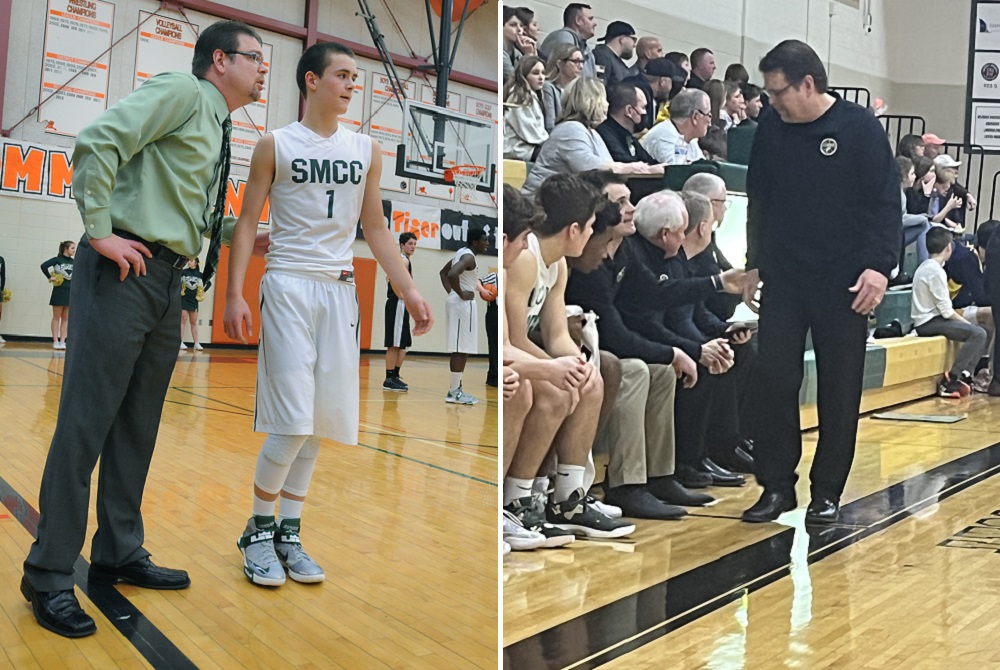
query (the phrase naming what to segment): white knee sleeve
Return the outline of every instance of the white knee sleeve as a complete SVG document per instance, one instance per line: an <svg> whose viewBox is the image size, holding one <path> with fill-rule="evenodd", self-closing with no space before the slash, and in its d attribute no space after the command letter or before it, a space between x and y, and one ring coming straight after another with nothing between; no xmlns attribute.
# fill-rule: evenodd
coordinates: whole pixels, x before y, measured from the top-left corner
<svg viewBox="0 0 1000 670"><path fill-rule="evenodd" d="M297 496L305 497L314 471L319 450L319 437L312 436L307 441L290 467L287 473L282 490Z"/></svg>
<svg viewBox="0 0 1000 670"><path fill-rule="evenodd" d="M271 493L278 493L282 488L290 468L309 436L291 436L271 434L265 441L258 456L255 474L255 485L262 490Z"/></svg>

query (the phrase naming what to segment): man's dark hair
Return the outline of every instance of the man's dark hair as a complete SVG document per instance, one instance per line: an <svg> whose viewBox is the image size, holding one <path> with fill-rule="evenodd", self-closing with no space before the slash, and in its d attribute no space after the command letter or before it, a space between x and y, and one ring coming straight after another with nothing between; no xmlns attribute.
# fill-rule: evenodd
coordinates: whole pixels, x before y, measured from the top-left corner
<svg viewBox="0 0 1000 670"><path fill-rule="evenodd" d="M527 7L518 7L514 9L514 13L526 28L531 23L535 15L534 11Z"/></svg>
<svg viewBox="0 0 1000 670"><path fill-rule="evenodd" d="M987 246L990 238L994 233L995 229L1000 225L1000 221L992 219L980 224L976 232L976 247L985 249Z"/></svg>
<svg viewBox="0 0 1000 670"><path fill-rule="evenodd" d="M503 6L502 24L505 25L512 17L516 16L516 9L508 6Z"/></svg>
<svg viewBox="0 0 1000 670"><path fill-rule="evenodd" d="M708 153L720 160L726 160L728 157L728 144L726 132L717 126L710 126L705 136L699 139L698 143L703 152Z"/></svg>
<svg viewBox="0 0 1000 670"><path fill-rule="evenodd" d="M503 232L511 241L525 231L535 228L542 220L543 214L532 199L523 195L516 189L508 184L503 185Z"/></svg>
<svg viewBox="0 0 1000 670"><path fill-rule="evenodd" d="M609 170L594 169L579 173L579 177L591 185L600 192L603 192L609 185L614 184L627 185L627 178Z"/></svg>
<svg viewBox="0 0 1000 670"><path fill-rule="evenodd" d="M592 235L596 236L617 225L621 222L621 210L617 203L606 199L599 206L595 214L595 220L592 229Z"/></svg>
<svg viewBox="0 0 1000 670"><path fill-rule="evenodd" d="M920 135L909 134L904 136L898 141L896 156L904 156L913 160L913 149L918 146L923 146L924 142Z"/></svg>
<svg viewBox="0 0 1000 670"><path fill-rule="evenodd" d="M940 226L932 226L926 233L925 238L927 250L929 254L934 255L941 253L954 241L954 236L952 232L945 228Z"/></svg>
<svg viewBox="0 0 1000 670"><path fill-rule="evenodd" d="M791 85L796 88L800 87L806 76L812 76L818 93L826 93L828 85L827 73L820 58L810 46L799 40L790 39L780 43L769 51L760 61L759 70L765 74L780 71Z"/></svg>
<svg viewBox="0 0 1000 670"><path fill-rule="evenodd" d="M307 72L313 72L317 77L322 77L324 71L333 55L340 54L346 55L352 58L356 58L355 54L351 48L338 42L319 42L308 48L299 59L296 71L296 82L303 97L307 95L305 79Z"/></svg>
<svg viewBox="0 0 1000 670"><path fill-rule="evenodd" d="M605 196L578 175L569 173L560 173L551 176L541 183L535 195L538 204L545 214L545 219L533 229L540 237L552 237L574 223L583 227L594 214L601 203L607 200Z"/></svg>
<svg viewBox="0 0 1000 670"><path fill-rule="evenodd" d="M744 100L747 102L760 97L762 92L760 87L750 83L743 84L740 84L740 89L743 94Z"/></svg>
<svg viewBox="0 0 1000 670"><path fill-rule="evenodd" d="M240 35L247 35L262 43L262 38L253 28L243 22L228 20L214 23L201 32L196 42L192 64L192 72L196 77L203 78L213 61L213 55L217 49L229 55L230 59L236 58L234 52L239 50Z"/></svg>
<svg viewBox="0 0 1000 670"><path fill-rule="evenodd" d="M681 52L673 51L666 54L662 57L669 60L678 66L682 67L684 62L690 62L688 55Z"/></svg>
<svg viewBox="0 0 1000 670"><path fill-rule="evenodd" d="M590 5L579 3L569 3L566 7L563 13L563 27L570 27L576 19L578 14L585 9L591 9Z"/></svg>
<svg viewBox="0 0 1000 670"><path fill-rule="evenodd" d="M895 158L901 184L907 177L909 172L913 167L913 161L906 156L900 155Z"/></svg>
<svg viewBox="0 0 1000 670"><path fill-rule="evenodd" d="M733 63L725 70L724 81L729 82L734 82L741 85L744 84L749 83L749 74L744 66L740 63Z"/></svg>
<svg viewBox="0 0 1000 670"><path fill-rule="evenodd" d="M712 50L705 48L698 48L691 52L689 60L692 69L696 67L700 64L703 57L708 54L713 54Z"/></svg>
<svg viewBox="0 0 1000 670"><path fill-rule="evenodd" d="M472 243L484 240L488 241L489 237L485 229L481 227L474 227L469 229L467 236L467 242L471 245Z"/></svg>
<svg viewBox="0 0 1000 670"><path fill-rule="evenodd" d="M417 236L411 232L404 232L399 235L399 244L402 245L412 240L416 240Z"/></svg>
<svg viewBox="0 0 1000 670"><path fill-rule="evenodd" d="M633 83L619 82L608 88L607 93L607 97L609 104L608 113L613 114L623 111L628 106L635 106L638 98L638 92L636 87Z"/></svg>

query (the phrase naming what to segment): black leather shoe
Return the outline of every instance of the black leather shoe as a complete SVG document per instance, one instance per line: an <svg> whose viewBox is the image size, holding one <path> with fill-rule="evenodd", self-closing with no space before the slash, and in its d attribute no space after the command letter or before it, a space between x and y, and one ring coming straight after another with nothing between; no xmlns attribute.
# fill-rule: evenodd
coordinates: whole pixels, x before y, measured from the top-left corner
<svg viewBox="0 0 1000 670"><path fill-rule="evenodd" d="M190 579L186 571L166 568L155 566L147 556L129 564L115 568L92 563L89 570L88 579L89 583L111 585L123 583L145 588L163 590L173 590L187 588L190 584Z"/></svg>
<svg viewBox="0 0 1000 670"><path fill-rule="evenodd" d="M22 577L20 588L22 594L31 605L36 620L42 627L65 637L76 638L94 634L97 629L95 622L80 606L73 589L58 591L41 592L34 589L26 577Z"/></svg>
<svg viewBox="0 0 1000 670"><path fill-rule="evenodd" d="M644 519L665 520L679 519L687 515L687 511L678 506L666 504L650 493L641 485L624 485L605 489L604 502L621 508L623 517Z"/></svg>
<svg viewBox="0 0 1000 670"><path fill-rule="evenodd" d="M740 487L745 485L746 481L743 476L730 471L718 465L709 458L704 458L701 462L701 469L709 474L712 478L712 486L733 487Z"/></svg>
<svg viewBox="0 0 1000 670"><path fill-rule="evenodd" d="M988 395L995 397L1000 396L1000 381L992 380L988 388Z"/></svg>
<svg viewBox="0 0 1000 670"><path fill-rule="evenodd" d="M647 482L647 491L660 500L670 505L687 506L704 506L713 502L714 498L708 494L698 493L689 490L672 476L650 478Z"/></svg>
<svg viewBox="0 0 1000 670"><path fill-rule="evenodd" d="M794 492L784 492L772 491L765 489L759 501L742 513L742 521L752 523L761 523L773 521L783 513L797 508L797 500Z"/></svg>
<svg viewBox="0 0 1000 670"><path fill-rule="evenodd" d="M708 473L699 471L693 467L686 465L677 465L675 471L674 476L685 488L690 489L706 488L712 484L712 477Z"/></svg>
<svg viewBox="0 0 1000 670"><path fill-rule="evenodd" d="M805 522L809 524L826 525L836 523L839 518L839 502L826 498L814 498L807 507L805 518Z"/></svg>
<svg viewBox="0 0 1000 670"><path fill-rule="evenodd" d="M741 446L737 446L734 450L726 454L714 454L711 459L723 468L731 471L735 473L753 474L754 462L753 457Z"/></svg>

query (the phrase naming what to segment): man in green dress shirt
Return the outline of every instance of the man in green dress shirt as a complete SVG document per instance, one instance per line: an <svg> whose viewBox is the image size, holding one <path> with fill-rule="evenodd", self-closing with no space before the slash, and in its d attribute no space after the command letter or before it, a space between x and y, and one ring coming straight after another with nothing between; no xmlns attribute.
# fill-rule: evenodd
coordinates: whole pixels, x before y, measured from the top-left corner
<svg viewBox="0 0 1000 670"><path fill-rule="evenodd" d="M86 233L79 243L70 304L74 314L57 423L41 483L38 534L25 562L21 592L31 603L38 624L66 637L82 637L96 632L94 620L81 609L73 590L74 565L85 541L91 476L99 457L98 528L92 543L89 581L91 585L125 583L153 589L181 589L191 584L186 572L154 566L145 547L140 506L166 392L179 349L182 268L201 251L203 238L213 233L213 242L218 242L228 161L229 113L260 98L266 73L260 36L246 24L226 20L209 26L197 40L191 73L174 72L159 74L99 117L79 135L74 155L73 188Z"/></svg>

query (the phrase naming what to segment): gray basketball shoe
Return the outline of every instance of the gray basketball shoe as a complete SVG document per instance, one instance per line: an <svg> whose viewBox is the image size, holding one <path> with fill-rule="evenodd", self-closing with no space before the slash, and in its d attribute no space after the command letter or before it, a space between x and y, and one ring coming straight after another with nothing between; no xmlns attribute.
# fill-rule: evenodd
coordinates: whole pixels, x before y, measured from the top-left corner
<svg viewBox="0 0 1000 670"><path fill-rule="evenodd" d="M238 539L237 544L244 557L244 572L246 576L252 583L269 586L279 586L285 583L286 579L285 572L275 552L274 540L277 527L273 516L261 517L250 517L243 535Z"/></svg>
<svg viewBox="0 0 1000 670"><path fill-rule="evenodd" d="M303 583L316 583L324 581L325 575L323 570L302 548L299 536L300 526L300 519L283 519L274 538L274 549L281 564L287 568L289 576L295 581Z"/></svg>

